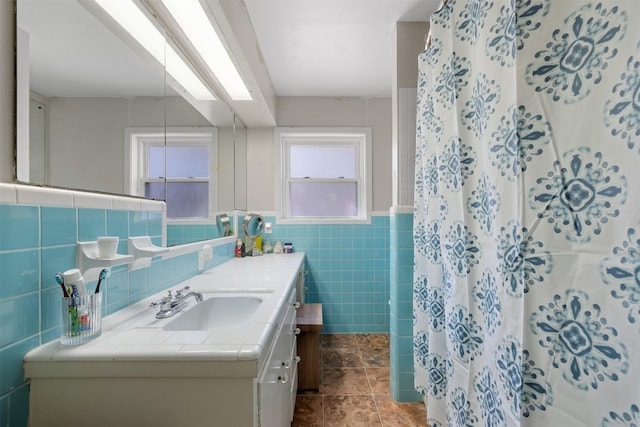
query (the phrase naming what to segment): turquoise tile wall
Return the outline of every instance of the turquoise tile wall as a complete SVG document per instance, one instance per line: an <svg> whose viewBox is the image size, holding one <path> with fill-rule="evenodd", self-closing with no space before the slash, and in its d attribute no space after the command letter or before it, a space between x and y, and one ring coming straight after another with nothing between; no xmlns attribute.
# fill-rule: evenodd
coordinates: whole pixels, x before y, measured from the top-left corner
<svg viewBox="0 0 640 427"><path fill-rule="evenodd" d="M391 304L390 319L390 385L392 396L397 402L416 402L421 400L419 393L414 389L413 344L413 268L414 261L413 248L413 214L396 214L391 215L390 222L390 253L390 277L391 285L390 300Z"/></svg>
<svg viewBox="0 0 640 427"><path fill-rule="evenodd" d="M30 349L60 337L60 289L54 278L54 273L76 267L76 241L91 241L101 234L120 236L119 253L127 253L127 236L150 235L155 244L160 245L162 230L162 213L155 211L134 211L0 204L0 327L0 426L22 427L27 425L29 387L25 381L22 366L22 358ZM107 315L189 278L197 273L197 253L192 253L164 260L156 257L149 268L129 272L126 266L114 267L109 278L101 287L103 294L103 314ZM214 257L204 267L208 268L232 258L234 244L214 247ZM86 284L91 289L95 288L96 282Z"/></svg>
<svg viewBox="0 0 640 427"><path fill-rule="evenodd" d="M323 333L389 333L389 216L373 216L370 224L338 225L299 225L277 224L274 217L264 216L265 221L273 223L273 233L262 237L271 241L292 242L295 251L306 252L307 267L305 301L311 303L323 303Z"/></svg>
<svg viewBox="0 0 640 427"><path fill-rule="evenodd" d="M197 241L217 238L219 235L216 224L167 224L167 245L169 246Z"/></svg>
<svg viewBox="0 0 640 427"><path fill-rule="evenodd" d="M323 303L324 333L360 333L391 332L391 382L394 398L400 401L414 401L417 394L413 389L411 301L413 253L411 215L373 216L371 224L343 225L277 225L274 217L264 217L273 225L273 234L263 236L273 241L292 242L295 250L307 254L306 301ZM155 212L145 212L10 205L0 205L0 266L6 279L0 288L0 425L24 426L28 412L28 385L24 382L21 361L25 353L36 346L59 337L59 289L53 278L55 272L74 267L75 262L75 244L81 234L91 241L101 234L114 234L125 240L128 235L153 235L155 244L159 244L162 218ZM195 253L165 260L155 260L149 268L129 272L125 267L114 268L105 288L104 314L108 314L178 283L195 274L197 267L197 258ZM184 241L218 232L214 225L180 232ZM233 244L214 248L214 258L218 263L233 256ZM120 253L126 253L126 243L118 249ZM25 233L13 232L19 230L30 230Z"/></svg>

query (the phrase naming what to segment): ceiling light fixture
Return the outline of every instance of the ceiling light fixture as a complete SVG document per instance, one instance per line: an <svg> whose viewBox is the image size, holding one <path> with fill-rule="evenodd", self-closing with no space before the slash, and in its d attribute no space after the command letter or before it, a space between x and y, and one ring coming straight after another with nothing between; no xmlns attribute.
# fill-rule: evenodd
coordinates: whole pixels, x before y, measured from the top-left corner
<svg viewBox="0 0 640 427"><path fill-rule="evenodd" d="M230 56L221 39L209 19L199 0L162 0L165 6L199 53L211 71L229 95L234 100L253 100L252 96Z"/></svg>
<svg viewBox="0 0 640 427"><path fill-rule="evenodd" d="M164 64L167 73L197 100L216 100L212 93L178 54L171 45L167 43L164 36L142 11L131 1L95 0L95 2L150 53L160 64Z"/></svg>

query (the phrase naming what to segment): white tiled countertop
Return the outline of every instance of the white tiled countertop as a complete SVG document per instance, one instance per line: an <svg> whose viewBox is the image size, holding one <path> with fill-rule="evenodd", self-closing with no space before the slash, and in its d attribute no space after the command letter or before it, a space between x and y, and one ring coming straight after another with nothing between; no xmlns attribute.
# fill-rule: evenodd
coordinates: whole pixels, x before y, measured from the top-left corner
<svg viewBox="0 0 640 427"><path fill-rule="evenodd" d="M158 308L149 308L150 303L166 295L166 290L143 300L104 318L101 336L85 344L74 346L63 346L56 340L30 351L24 359L26 377L71 377L86 376L89 372L95 377L122 376L171 376L246 375L255 376L263 362L263 357L275 333L289 293L295 286L298 271L304 260L304 253L272 254L257 257L235 258L189 279L169 289L176 290L188 285L189 291L253 294L260 294L264 299L252 322L241 327L214 331L170 331L162 329L163 324L173 319L154 320ZM134 319L146 319L146 315L158 328L136 328ZM189 298L187 310L196 303L193 298Z"/></svg>

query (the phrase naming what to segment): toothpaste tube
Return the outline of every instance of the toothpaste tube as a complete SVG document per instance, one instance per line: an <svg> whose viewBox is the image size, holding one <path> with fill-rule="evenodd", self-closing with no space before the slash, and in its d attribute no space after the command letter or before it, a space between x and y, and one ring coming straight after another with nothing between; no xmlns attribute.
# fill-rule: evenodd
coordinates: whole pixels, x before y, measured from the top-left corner
<svg viewBox="0 0 640 427"><path fill-rule="evenodd" d="M71 288L71 295L74 297L87 297L86 285L81 273L79 269L72 269L66 271L63 273L65 281Z"/></svg>

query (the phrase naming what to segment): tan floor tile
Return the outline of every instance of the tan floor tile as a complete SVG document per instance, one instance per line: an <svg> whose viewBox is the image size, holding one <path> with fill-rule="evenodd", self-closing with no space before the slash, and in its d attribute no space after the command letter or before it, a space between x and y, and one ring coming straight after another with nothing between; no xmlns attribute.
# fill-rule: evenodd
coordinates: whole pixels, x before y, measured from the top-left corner
<svg viewBox="0 0 640 427"><path fill-rule="evenodd" d="M336 396L325 396L324 401L324 407L325 427L343 427L347 426L352 427L370 427L381 426L380 420L373 397L364 395L349 396L347 395L338 395Z"/></svg>
<svg viewBox="0 0 640 427"><path fill-rule="evenodd" d="M363 361L357 348L324 348L322 351L323 367L363 367Z"/></svg>
<svg viewBox="0 0 640 427"><path fill-rule="evenodd" d="M322 373L323 391L323 395L364 394L372 394L364 368L324 368Z"/></svg>
<svg viewBox="0 0 640 427"><path fill-rule="evenodd" d="M292 423L292 427L324 427L322 396L318 395L314 396L309 395L309 396L298 395L296 398L296 404L293 422Z"/></svg>
<svg viewBox="0 0 640 427"><path fill-rule="evenodd" d="M371 334L355 334L358 345L361 350L365 349L374 348L389 348L390 344L389 335L381 333L375 333Z"/></svg>
<svg viewBox="0 0 640 427"><path fill-rule="evenodd" d="M366 373L373 395L386 395L390 394L390 369L385 367L386 368L365 368Z"/></svg>
<svg viewBox="0 0 640 427"><path fill-rule="evenodd" d="M363 363L365 367L390 367L390 348L372 348L370 349L365 349L360 351L361 356Z"/></svg>
<svg viewBox="0 0 640 427"><path fill-rule="evenodd" d="M357 346L356 338L354 334L321 334L321 348L339 348L343 347L350 348L356 348Z"/></svg>
<svg viewBox="0 0 640 427"><path fill-rule="evenodd" d="M428 427L426 410L423 402L411 403L396 403L390 395L376 395L375 399L378 410L384 426L411 427Z"/></svg>
<svg viewBox="0 0 640 427"><path fill-rule="evenodd" d="M295 412L292 427L380 427L384 426L426 427L426 412L423 404L403 404L394 402L390 395L390 347L388 334L321 334L321 383L319 391L302 391L297 395Z"/></svg>

